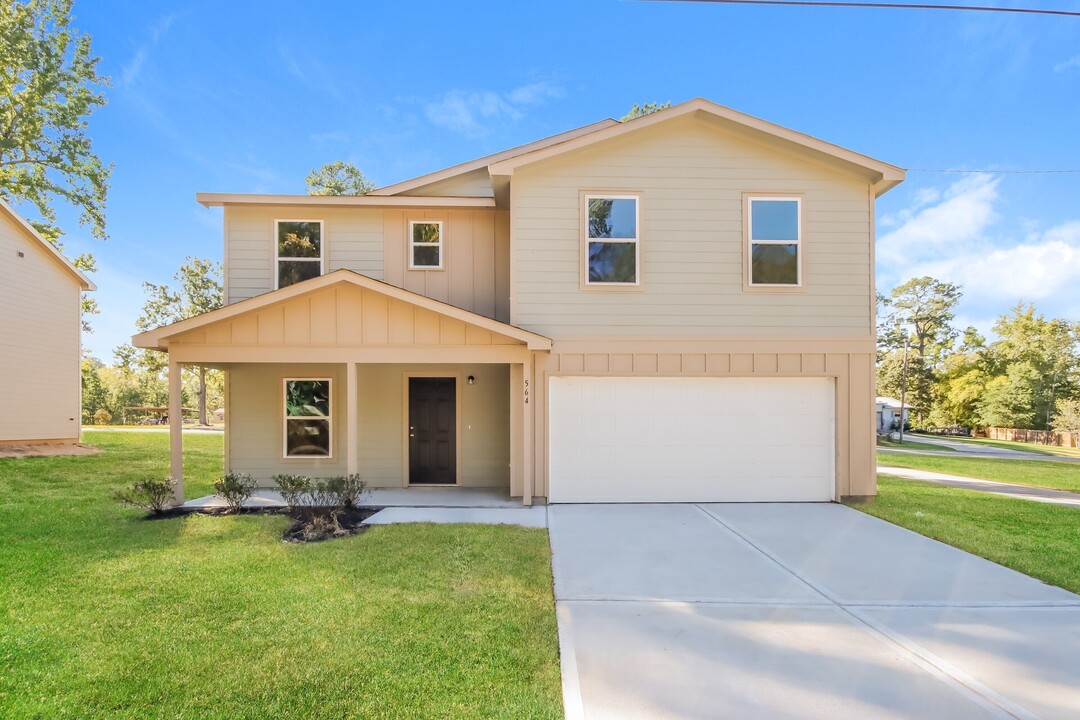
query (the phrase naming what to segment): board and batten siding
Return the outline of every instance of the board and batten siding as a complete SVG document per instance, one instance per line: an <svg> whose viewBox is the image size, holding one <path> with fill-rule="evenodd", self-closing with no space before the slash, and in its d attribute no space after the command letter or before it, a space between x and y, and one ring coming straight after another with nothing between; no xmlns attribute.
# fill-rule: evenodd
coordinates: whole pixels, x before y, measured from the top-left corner
<svg viewBox="0 0 1080 720"><path fill-rule="evenodd" d="M272 487L274 474L296 473L325 476L345 473L346 409L345 367L341 364L249 364L230 367L227 378L228 448L227 466L232 470L251 473L262 487ZM509 433L509 367L505 365L367 364L357 366L358 429L357 450L359 475L372 487L402 487L404 483L405 378L409 373L458 377L457 399L461 421L456 450L460 456L458 485L465 487L509 487L510 438ZM332 379L333 458L283 458L283 380L287 378L328 378ZM470 374L476 380L472 386L465 381Z"/></svg>
<svg viewBox="0 0 1080 720"><path fill-rule="evenodd" d="M867 181L830 165L741 135L736 136L694 118L683 118L516 169L511 182L513 264L512 324L552 337L867 337L873 333L872 302L871 194ZM796 193L803 198L803 288L796 291L744 290L743 193ZM640 192L641 287L629 289L582 286L582 192Z"/></svg>
<svg viewBox="0 0 1080 720"><path fill-rule="evenodd" d="M49 256L6 215L0 214L0 315L0 394L3 400L0 410L0 442L79 440L81 409L80 338L80 287L78 281L53 258Z"/></svg>
<svg viewBox="0 0 1080 720"><path fill-rule="evenodd" d="M410 209L232 206L225 208L225 283L227 304L275 290L275 220L323 220L324 272L349 269L442 302L504 322L509 319L509 213L487 210ZM439 270L408 270L406 237L410 220L442 220L444 239L444 268Z"/></svg>

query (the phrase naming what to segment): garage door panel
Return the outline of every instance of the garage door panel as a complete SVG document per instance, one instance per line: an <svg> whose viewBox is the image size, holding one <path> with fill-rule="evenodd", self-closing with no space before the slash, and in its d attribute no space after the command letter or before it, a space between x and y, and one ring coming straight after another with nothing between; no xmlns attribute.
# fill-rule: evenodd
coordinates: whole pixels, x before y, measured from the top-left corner
<svg viewBox="0 0 1080 720"><path fill-rule="evenodd" d="M833 499L835 441L834 382L827 378L605 378L576 377L551 379L549 415L549 501L558 502L824 501Z"/></svg>

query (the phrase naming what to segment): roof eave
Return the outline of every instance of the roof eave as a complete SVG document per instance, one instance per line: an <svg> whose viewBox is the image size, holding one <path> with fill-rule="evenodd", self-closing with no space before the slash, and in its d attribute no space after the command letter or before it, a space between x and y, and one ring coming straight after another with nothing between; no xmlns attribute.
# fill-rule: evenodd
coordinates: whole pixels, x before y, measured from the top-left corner
<svg viewBox="0 0 1080 720"><path fill-rule="evenodd" d="M205 207L242 206L268 206L329 207L365 207L380 208L403 207L475 208L494 207L494 199L481 197L409 196L321 196L280 194L276 195L232 193L197 192L195 200Z"/></svg>

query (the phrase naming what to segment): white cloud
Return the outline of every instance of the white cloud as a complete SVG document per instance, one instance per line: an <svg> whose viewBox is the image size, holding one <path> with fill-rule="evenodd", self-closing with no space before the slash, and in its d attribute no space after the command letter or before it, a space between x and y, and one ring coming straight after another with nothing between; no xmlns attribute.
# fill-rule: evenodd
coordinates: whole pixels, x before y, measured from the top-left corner
<svg viewBox="0 0 1080 720"><path fill-rule="evenodd" d="M881 236L877 244L877 256L885 264L903 264L946 257L982 238L984 233L996 218L993 206L998 197L997 188L1001 179L991 176L977 175L956 182L943 193L937 195L940 203L927 205L935 196L933 191L919 191L911 207L889 218L895 229Z"/></svg>
<svg viewBox="0 0 1080 720"><path fill-rule="evenodd" d="M121 67L121 84L125 87L130 87L137 81L140 76L150 49L157 45L159 41L169 29L176 19L176 14L172 13L161 18L149 31L149 41L138 47L131 60Z"/></svg>
<svg viewBox="0 0 1080 720"><path fill-rule="evenodd" d="M521 86L503 94L492 91L473 91L453 90L446 93L438 99L427 103L424 108L426 116L431 123L471 137L485 136L496 122L518 121L523 115L522 109L527 106L540 106L551 100L564 96L562 88L546 82L536 82Z"/></svg>
<svg viewBox="0 0 1080 720"><path fill-rule="evenodd" d="M1080 55L1076 55L1054 66L1054 72L1062 72L1069 69L1080 67Z"/></svg>

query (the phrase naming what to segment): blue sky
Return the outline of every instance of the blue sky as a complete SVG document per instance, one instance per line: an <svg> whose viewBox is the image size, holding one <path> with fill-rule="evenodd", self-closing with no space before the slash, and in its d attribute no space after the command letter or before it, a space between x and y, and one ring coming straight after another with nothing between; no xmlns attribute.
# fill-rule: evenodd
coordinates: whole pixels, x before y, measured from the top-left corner
<svg viewBox="0 0 1080 720"><path fill-rule="evenodd" d="M141 2L76 0L76 27L92 35L101 70L113 78L108 106L94 114L90 128L100 157L115 165L108 205L108 242L96 241L66 213L67 252L90 250L98 257L99 315L83 342L94 355L111 362L113 347L129 338L143 298L140 281L166 282L188 254L221 259L221 215L194 202L196 191L302 193L307 171L333 159L351 160L381 186L624 112L634 102L706 98L912 170L905 183L878 200L878 286L884 290L923 272L965 285L957 322L988 330L995 317L1023 297L1047 315L1080 319L1080 174L952 174L915 169L1080 170L1080 18L929 11L768 7L666 2L412 3ZM1074 0L1016 0L1029 7L1080 8Z"/></svg>

